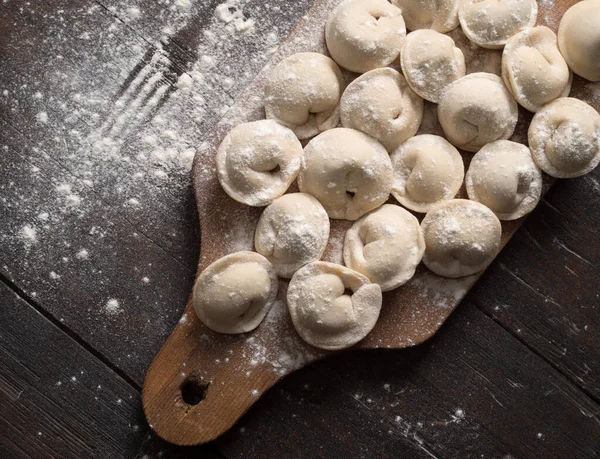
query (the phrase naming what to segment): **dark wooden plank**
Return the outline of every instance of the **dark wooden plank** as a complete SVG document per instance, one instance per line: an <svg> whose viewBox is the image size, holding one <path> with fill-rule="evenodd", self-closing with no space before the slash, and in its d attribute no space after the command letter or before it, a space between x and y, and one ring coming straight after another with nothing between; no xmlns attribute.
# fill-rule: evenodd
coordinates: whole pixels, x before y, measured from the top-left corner
<svg viewBox="0 0 600 459"><path fill-rule="evenodd" d="M600 407L517 340L474 306L471 295L430 342L416 348L402 351L365 351L343 354L299 371L278 384L260 400L232 431L216 442L225 455L236 457L384 457L415 458L443 457L596 458L600 452Z"/></svg>
<svg viewBox="0 0 600 459"><path fill-rule="evenodd" d="M172 447L151 436L143 416L139 391L110 370L100 361L20 298L0 281L0 458L36 457L110 458L159 457L218 457L208 448L183 449Z"/></svg>

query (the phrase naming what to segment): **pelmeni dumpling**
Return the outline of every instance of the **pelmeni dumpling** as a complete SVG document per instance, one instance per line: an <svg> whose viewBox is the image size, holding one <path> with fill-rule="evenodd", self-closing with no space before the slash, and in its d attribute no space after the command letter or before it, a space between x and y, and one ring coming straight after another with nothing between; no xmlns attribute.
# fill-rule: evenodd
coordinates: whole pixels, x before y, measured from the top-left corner
<svg viewBox="0 0 600 459"><path fill-rule="evenodd" d="M504 84L501 78L495 75L487 73L475 73L466 76L450 84L443 93L438 106L438 117L441 125L449 141L457 147L470 152L476 152L486 144L497 140L510 138L514 132L518 119L518 105Z"/></svg>
<svg viewBox="0 0 600 459"><path fill-rule="evenodd" d="M416 212L426 213L439 202L454 198L462 185L464 177L464 165L460 153L447 141L441 137L433 135L419 135L408 140L390 155L394 171L394 183L392 189L393 196L404 206Z"/></svg>
<svg viewBox="0 0 600 459"><path fill-rule="evenodd" d="M267 118L276 120L290 128L301 140L312 137L323 131L336 127L339 122L339 101L344 88L344 82L342 74L336 63L330 58L318 53L307 52L295 54L283 60L273 69L266 84L264 104Z"/></svg>
<svg viewBox="0 0 600 459"><path fill-rule="evenodd" d="M560 98L547 105L535 115L530 125L528 134L530 147L536 164L546 173L556 178L574 178L591 172L600 162L600 116L595 109L583 101L573 98Z"/></svg>
<svg viewBox="0 0 600 459"><path fill-rule="evenodd" d="M409 85L418 95L427 100L435 103L439 101L442 92L448 85L466 74L466 66L464 56L461 50L455 46L454 39L433 30L417 30L406 37L401 54L401 64L403 73Z"/></svg>
<svg viewBox="0 0 600 459"><path fill-rule="evenodd" d="M267 258L273 265L275 270L280 277L291 278L294 272L306 264L320 259L327 245L330 225L328 215L317 199L310 195L302 193L290 193L278 198L264 210L258 222L255 233L255 245L256 251Z"/></svg>
<svg viewBox="0 0 600 459"><path fill-rule="evenodd" d="M424 264L433 272L443 277L456 278L471 275L479 272L486 268L493 260L500 249L502 228L499 220L491 210L482 204L469 200L457 199L444 202L436 206L426 215L421 224L424 235L426 248L423 260Z"/></svg>
<svg viewBox="0 0 600 459"><path fill-rule="evenodd" d="M364 74L351 83L343 94L341 101L341 121L343 126L361 131L377 139L390 151L416 133L421 123L423 115L423 100L410 88L402 74L391 68L374 69Z"/></svg>
<svg viewBox="0 0 600 459"><path fill-rule="evenodd" d="M586 0L577 3L567 10L561 20L558 32L558 41L561 53L572 70L582 77L595 82L600 81L600 0Z"/></svg>
<svg viewBox="0 0 600 459"><path fill-rule="evenodd" d="M420 29L432 29L441 33L446 33L458 27L459 23L458 14L459 0L392 0L392 3L401 9L404 20L405 20L407 29L412 31Z"/></svg>
<svg viewBox="0 0 600 459"><path fill-rule="evenodd" d="M350 0L343 2L334 9L329 18L326 25L326 40L328 49L332 57L340 66L357 73L363 73L376 68L384 67L391 63L398 58L403 40L406 34L405 24L400 9L392 5L386 0Z"/></svg>
<svg viewBox="0 0 600 459"><path fill-rule="evenodd" d="M278 281L277 276L270 262L263 256L253 252L242 251L228 255L216 261L207 267L197 278L193 292L193 305L196 313L202 322L212 330L222 333L235 334L247 332L256 328L264 318L274 303L278 290Z"/></svg>
<svg viewBox="0 0 600 459"><path fill-rule="evenodd" d="M383 292L389 291L399 287L412 278L425 250L425 245L419 222L412 214L399 206L387 204L370 213L359 220L346 232L343 251L344 262L346 266L368 277L371 281L380 285Z"/></svg>
<svg viewBox="0 0 600 459"><path fill-rule="evenodd" d="M223 188L230 197L246 205L259 207L267 205L285 192L298 175L301 165L301 159L303 154L302 145L291 130L272 120L263 120L241 124L235 127L228 133L220 145L216 155L216 161L218 178Z"/></svg>
<svg viewBox="0 0 600 459"><path fill-rule="evenodd" d="M288 306L294 327L305 342L322 349L335 350L347 348L362 340L374 328L380 313L382 302L382 293L378 284L370 283L367 277L343 266L325 262L313 262L296 271L290 282L287 294Z"/></svg>
<svg viewBox="0 0 600 459"><path fill-rule="evenodd" d="M484 48L495 49L502 48L510 37L521 31L534 26L537 19L538 8L536 0L460 0L459 11L459 19L464 33L472 42Z"/></svg>
<svg viewBox="0 0 600 459"><path fill-rule="evenodd" d="M368 212L380 206L388 199L393 180L392 166L389 155L383 146L373 138L356 130L344 128L337 128L323 132L309 142L305 149L302 169L298 177L299 191L315 196L323 206L331 219L356 220Z"/></svg>
<svg viewBox="0 0 600 459"><path fill-rule="evenodd" d="M520 105L532 112L537 112L546 104L557 98L569 96L572 80L572 74L558 48L556 36L553 31L544 26L538 26L518 33L509 39L504 49L502 60L502 77L507 87Z"/></svg>
<svg viewBox="0 0 600 459"><path fill-rule="evenodd" d="M542 175L541 171L534 162L529 148L521 144L505 140L500 140L484 146L472 159L467 173L465 182L469 198L479 202L490 208L497 215L500 220L515 220L531 212L540 201L542 189Z"/></svg>

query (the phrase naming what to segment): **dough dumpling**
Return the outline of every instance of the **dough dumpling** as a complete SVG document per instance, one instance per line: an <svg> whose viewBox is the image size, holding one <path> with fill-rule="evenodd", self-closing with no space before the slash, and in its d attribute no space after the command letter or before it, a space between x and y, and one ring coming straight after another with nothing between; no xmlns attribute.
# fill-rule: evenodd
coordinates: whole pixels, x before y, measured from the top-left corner
<svg viewBox="0 0 600 459"><path fill-rule="evenodd" d="M387 204L358 220L346 233L343 251L344 262L346 266L368 277L371 282L379 284L383 292L389 291L399 287L412 278L425 250L425 245L419 222L410 212L396 205Z"/></svg>
<svg viewBox="0 0 600 459"><path fill-rule="evenodd" d="M382 205L389 197L393 179L392 165L386 149L372 137L352 129L336 128L322 133L310 141L305 148L303 167L298 177L298 184L301 192L310 194L317 198L332 219L356 220L368 212Z"/></svg>
<svg viewBox="0 0 600 459"><path fill-rule="evenodd" d="M424 264L433 272L443 277L456 278L471 275L479 272L486 268L493 260L500 249L502 228L500 222L494 213L484 205L474 201L459 199L444 202L433 208L424 218L421 225L424 235L426 248L423 260Z"/></svg>
<svg viewBox="0 0 600 459"><path fill-rule="evenodd" d="M441 94L448 85L466 74L466 67L464 55L451 38L433 30L418 30L407 35L402 49L401 56L402 70L410 86L418 95L427 100L435 103L439 102Z"/></svg>
<svg viewBox="0 0 600 459"><path fill-rule="evenodd" d="M454 198L462 185L464 177L464 165L460 153L447 141L441 137L427 134L413 137L407 141L391 154L391 158L394 171L394 183L392 189L393 196L404 206L416 212L425 213L441 201L448 200Z"/></svg>
<svg viewBox="0 0 600 459"><path fill-rule="evenodd" d="M497 215L500 220L515 220L531 212L540 201L542 190L542 175L541 171L534 162L529 148L521 144L505 140L501 140L486 145L472 158L465 182L469 198L479 202L490 208Z"/></svg>
<svg viewBox="0 0 600 459"><path fill-rule="evenodd" d="M341 101L341 121L343 126L361 131L377 139L390 151L415 134L418 130L423 117L423 99L410 88L402 74L392 68L384 68L370 71L364 74L351 83L343 94Z"/></svg>
<svg viewBox="0 0 600 459"><path fill-rule="evenodd" d="M256 328L264 318L274 303L278 290L278 281L277 276L270 262L263 256L253 252L242 251L228 255L216 261L207 267L197 278L193 292L193 305L196 313L201 321L209 328L220 333L235 334L248 332Z"/></svg>
<svg viewBox="0 0 600 459"><path fill-rule="evenodd" d="M488 143L498 140L510 138L514 132L518 119L518 105L504 84L501 78L495 75L487 73L475 73L466 76L450 84L443 93L438 106L438 118L445 134L448 139L454 146L470 152L475 152Z"/></svg>
<svg viewBox="0 0 600 459"><path fill-rule="evenodd" d="M279 196L283 195L298 175L301 165L301 159L303 154L302 145L291 130L272 120L262 120L242 124L235 127L228 133L220 145L216 154L217 174L221 185L228 195L238 202L251 206L259 207L267 205Z"/></svg>
<svg viewBox="0 0 600 459"><path fill-rule="evenodd" d="M315 262L305 266L296 272L290 282L287 294L288 306L294 327L305 342L322 349L335 350L347 348L361 341L374 328L380 313L382 302L382 293L378 284L370 283L366 277L350 269L336 264L324 262Z"/></svg>
<svg viewBox="0 0 600 459"><path fill-rule="evenodd" d="M482 47L492 49L498 49L503 47L509 38L523 30L534 26L537 19L538 8L536 0L460 0L459 11L459 19L464 33L474 43Z"/></svg>
<svg viewBox="0 0 600 459"><path fill-rule="evenodd" d="M445 33L454 29L459 26L458 14L459 0L392 0L392 4L400 8L408 30L414 31L420 29L432 29L441 33Z"/></svg>
<svg viewBox="0 0 600 459"><path fill-rule="evenodd" d="M525 30L510 38L505 46L502 59L502 77L507 87L520 105L532 112L537 112L546 104L557 98L568 96L571 88L572 75L558 48L556 36L550 29L544 26L541 26Z"/></svg>
<svg viewBox="0 0 600 459"><path fill-rule="evenodd" d="M536 164L546 173L557 178L572 178L584 175L592 171L600 162L600 116L595 109L583 101L573 98L560 98L547 105L535 115L530 125L528 134L530 147Z"/></svg>
<svg viewBox="0 0 600 459"><path fill-rule="evenodd" d="M600 0L585 0L575 4L565 12L561 20L558 32L558 41L561 53L572 70L582 77L595 82L600 81Z"/></svg>
<svg viewBox="0 0 600 459"><path fill-rule="evenodd" d="M295 54L281 61L273 70L270 75L265 88L265 107L266 117L279 122L290 128L301 140L312 137L323 131L336 127L339 122L339 102L344 86L343 76L337 64L330 58L318 53L307 52Z"/></svg>
<svg viewBox="0 0 600 459"><path fill-rule="evenodd" d="M392 5L386 0L349 0L342 3L335 8L328 19L326 26L326 40L328 49L333 59L341 66L353 72L363 73L373 69L387 66L398 58L403 40L406 34L405 24L400 9Z"/></svg>
<svg viewBox="0 0 600 459"><path fill-rule="evenodd" d="M328 216L325 210L315 197L302 193L290 193L278 198L264 210L258 222L255 234L255 245L256 251L267 258L273 265L275 270L280 277L291 278L295 271L306 264L320 259L326 247L328 241L330 225Z"/></svg>

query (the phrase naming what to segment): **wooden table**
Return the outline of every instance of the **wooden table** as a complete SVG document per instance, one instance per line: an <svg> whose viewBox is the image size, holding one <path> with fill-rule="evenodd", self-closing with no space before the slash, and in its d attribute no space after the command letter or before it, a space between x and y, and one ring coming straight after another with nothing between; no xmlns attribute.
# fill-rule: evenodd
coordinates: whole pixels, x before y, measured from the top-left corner
<svg viewBox="0 0 600 459"><path fill-rule="evenodd" d="M33 2L9 0L0 4L0 457L409 457L595 458L600 454L600 393L599 282L600 169L583 178L558 182L437 336L424 345L405 351L350 352L305 368L276 385L226 436L202 448L175 448L154 437L141 412L140 387L148 365L180 317L193 282L199 247L198 223L190 187L189 162L204 137L310 6L311 1L239 1L135 0L40 0ZM590 85L590 93L600 98L600 86Z"/></svg>

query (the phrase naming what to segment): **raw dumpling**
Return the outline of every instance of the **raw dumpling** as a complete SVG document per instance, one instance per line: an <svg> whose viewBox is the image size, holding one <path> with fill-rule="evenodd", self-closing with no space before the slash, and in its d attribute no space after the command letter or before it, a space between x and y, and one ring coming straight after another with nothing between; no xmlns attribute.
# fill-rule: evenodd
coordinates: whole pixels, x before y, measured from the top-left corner
<svg viewBox="0 0 600 459"><path fill-rule="evenodd" d="M291 193L277 199L264 210L258 222L255 234L255 245L256 251L267 258L273 265L275 270L280 277L291 278L294 272L306 264L320 259L327 245L330 225L328 215L320 203L312 196L302 193Z"/></svg>
<svg viewBox="0 0 600 459"><path fill-rule="evenodd" d="M290 128L301 140L312 137L323 131L336 127L339 122L339 102L344 86L343 76L337 64L330 58L318 53L307 52L295 54L281 61L272 71L265 88L265 107L266 117L279 122Z"/></svg>
<svg viewBox="0 0 600 459"><path fill-rule="evenodd" d="M591 172L600 162L600 116L595 109L583 101L573 98L560 98L547 105L535 115L530 126L528 136L533 158L537 165L546 173L556 178L574 178Z"/></svg>
<svg viewBox="0 0 600 459"><path fill-rule="evenodd" d="M323 206L331 219L356 220L368 212L380 206L388 199L393 180L392 166L389 155L383 146L373 138L356 130L343 128L337 128L322 133L310 141L305 148L303 167L298 177L299 191L315 196Z"/></svg>
<svg viewBox="0 0 600 459"><path fill-rule="evenodd" d="M465 181L468 195L471 200L480 202L494 211L500 220L515 220L531 212L540 201L542 189L542 173L534 162L529 148L521 144L505 140L500 140L484 146L472 159Z"/></svg>
<svg viewBox="0 0 600 459"><path fill-rule="evenodd" d="M241 124L235 127L230 131L219 146L216 156L217 172L219 181L228 195L237 201L246 205L259 207L267 205L285 192L298 175L301 165L301 159L303 154L302 145L291 130L271 120L263 120Z"/></svg>
<svg viewBox="0 0 600 459"><path fill-rule="evenodd" d="M502 77L507 87L520 105L532 112L537 112L546 104L557 98L568 96L571 87L572 75L558 48L556 36L553 31L543 25L535 28L525 30L510 38L505 47L502 60Z"/></svg>
<svg viewBox="0 0 600 459"><path fill-rule="evenodd" d="M425 245L419 222L412 214L399 206L387 204L358 220L346 233L343 251L344 262L346 266L368 277L371 281L380 285L383 292L389 291L399 287L412 278L425 250Z"/></svg>
<svg viewBox="0 0 600 459"><path fill-rule="evenodd" d="M492 49L498 49L503 47L509 38L523 30L534 26L537 19L538 8L536 0L460 0L459 11L459 19L464 33L474 43L482 47Z"/></svg>
<svg viewBox="0 0 600 459"><path fill-rule="evenodd" d="M394 171L394 183L392 189L393 196L404 206L416 212L426 213L439 202L454 198L462 185L464 177L464 165L461 155L451 144L441 137L433 135L422 135L411 138L391 154L391 158Z"/></svg>
<svg viewBox="0 0 600 459"><path fill-rule="evenodd" d="M427 100L435 103L439 102L441 94L448 84L466 75L466 66L464 56L461 50L455 46L454 39L433 30L418 30L407 35L402 49L401 56L402 70L410 86L418 95Z"/></svg>
<svg viewBox="0 0 600 459"><path fill-rule="evenodd" d="M343 2L334 9L329 18L326 25L326 40L328 49L332 57L340 66L357 73L363 73L376 68L384 67L391 63L398 58L403 40L406 34L405 24L400 9L392 5L386 0L350 0Z"/></svg>
<svg viewBox="0 0 600 459"><path fill-rule="evenodd" d="M561 53L572 70L582 77L595 82L600 81L600 0L586 0L577 3L567 10L561 20L558 33L558 41Z"/></svg>
<svg viewBox="0 0 600 459"><path fill-rule="evenodd" d="M444 202L433 208L424 218L421 225L424 235L426 248L423 260L424 264L433 272L443 277L456 278L471 275L479 272L486 268L493 260L500 249L502 228L499 220L491 210L479 202L459 199Z"/></svg>
<svg viewBox="0 0 600 459"><path fill-rule="evenodd" d="M412 91L404 77L396 70L389 68L383 68L370 71L359 77L348 86L341 99L341 122L344 127L356 129L376 138L390 151L415 134L419 128L423 115L423 99Z"/></svg>
<svg viewBox="0 0 600 459"><path fill-rule="evenodd" d="M431 29L443 33L449 32L459 26L458 14L459 0L392 0L392 4L400 8L408 30L414 31L420 29Z"/></svg>
<svg viewBox="0 0 600 459"><path fill-rule="evenodd" d="M466 76L450 84L443 93L438 106L438 117L441 125L449 141L457 147L470 152L476 152L486 144L497 140L510 138L514 132L518 118L518 106L500 77L487 73L475 73Z"/></svg>
<svg viewBox="0 0 600 459"><path fill-rule="evenodd" d="M219 259L207 267L197 278L193 292L193 305L196 313L202 322L212 330L222 333L234 334L247 332L256 328L264 318L274 303L278 290L278 281L277 276L270 262L263 256L253 252L244 251L231 254Z"/></svg>
<svg viewBox="0 0 600 459"><path fill-rule="evenodd" d="M288 307L295 328L304 341L320 349L335 350L347 348L362 340L374 328L380 313L382 302L382 293L378 284L370 283L367 277L343 266L324 262L315 262L305 266L296 272L290 282L287 294Z"/></svg>

